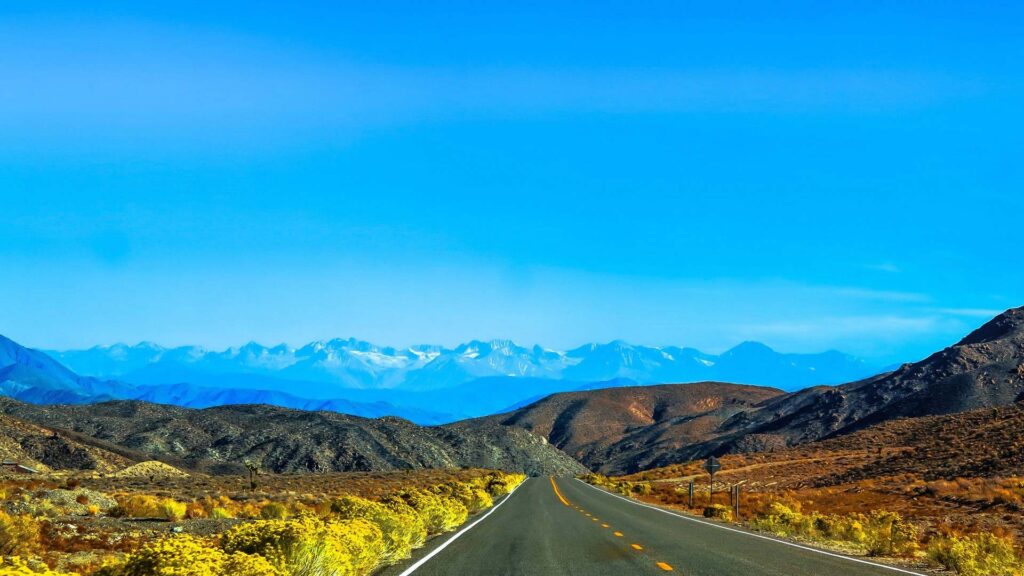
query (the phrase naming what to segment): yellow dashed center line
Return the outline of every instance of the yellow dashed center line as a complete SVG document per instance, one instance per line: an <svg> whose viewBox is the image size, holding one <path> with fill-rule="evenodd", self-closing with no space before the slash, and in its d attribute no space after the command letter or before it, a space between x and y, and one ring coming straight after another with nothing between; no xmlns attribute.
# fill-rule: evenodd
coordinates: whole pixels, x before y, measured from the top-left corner
<svg viewBox="0 0 1024 576"><path fill-rule="evenodd" d="M564 497L559 490L553 476L549 477L552 487L556 495L563 505L568 506L572 506Z"/></svg>
<svg viewBox="0 0 1024 576"><path fill-rule="evenodd" d="M600 523L599 519L593 516L582 508L569 502L562 494L557 485L553 476L548 478L555 494L563 505L573 508L582 513L596 523ZM656 564L662 571L672 571L675 569L672 566L664 562L657 562ZM640 544L632 543L631 548L637 551L643 551L643 547ZM619 531L614 531L613 534L616 537L623 537L623 533ZM609 528L610 524L602 523L601 528Z"/></svg>

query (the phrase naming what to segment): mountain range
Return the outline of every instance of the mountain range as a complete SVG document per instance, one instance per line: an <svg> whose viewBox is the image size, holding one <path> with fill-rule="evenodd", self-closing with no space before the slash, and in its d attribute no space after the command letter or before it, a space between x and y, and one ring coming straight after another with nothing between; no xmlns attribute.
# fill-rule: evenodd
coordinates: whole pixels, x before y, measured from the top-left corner
<svg viewBox="0 0 1024 576"><path fill-rule="evenodd" d="M745 342L720 355L707 354L691 348L637 346L620 341L588 345L564 352L539 347L524 347L507 340L473 341L451 348L427 345L396 349L353 339L334 339L294 348L284 345L268 347L253 343L217 352L196 346L169 348L146 342L131 346L120 344L46 353L76 373L103 380L115 380L132 386L132 391L113 396L200 408L231 403L267 403L292 408L334 410L363 416L398 415L422 424L433 424L509 410L552 393L638 384L714 380L769 385L792 391L811 385L842 382L875 374L881 368L835 350L817 354L782 354L756 342Z"/></svg>
<svg viewBox="0 0 1024 576"><path fill-rule="evenodd" d="M0 393L30 397L34 403L0 398L0 426L13 437L0 444L0 455L19 454L54 468L97 467L96 461L114 462L115 458L160 458L191 469L215 472L238 472L239 459L256 458L272 471L382 470L424 467L491 466L542 474L576 473L588 468L606 473L633 472L733 452L765 452L824 442L844 442L863 451L899 436L901 445L933 459L944 440L931 437L929 429L955 441L976 429L992 445L984 460L948 470L1000 470L1021 457L1014 427L1024 412L1024 307L999 315L951 347L887 373L835 386L817 386L791 393L775 388L713 382L635 386L622 379L546 396L500 414L428 427L390 416L369 419L327 411L312 411L251 404L192 409L135 400L106 401L84 407L81 402L143 389L116 381L78 376L45 354L0 339ZM895 461L878 460L877 466L905 466Z"/></svg>
<svg viewBox="0 0 1024 576"><path fill-rule="evenodd" d="M297 390L307 397L335 397L338 392L352 389L422 391L449 388L483 377L512 377L591 382L627 379L640 384L651 383L714 380L776 386L791 390L811 385L839 383L879 372L879 367L836 351L813 354L781 354L757 342L745 342L720 355L707 354L692 348L639 346L620 341L582 346L565 352L535 346L526 348L509 340L473 341L451 348L429 345L402 348L384 347L351 338L314 342L298 348L281 345L267 347L254 342L217 352L197 346L167 348L148 342L133 345L99 346L83 350L50 351L46 352L77 374L149 385L185 382L203 386L265 388L280 380L302 383Z"/></svg>

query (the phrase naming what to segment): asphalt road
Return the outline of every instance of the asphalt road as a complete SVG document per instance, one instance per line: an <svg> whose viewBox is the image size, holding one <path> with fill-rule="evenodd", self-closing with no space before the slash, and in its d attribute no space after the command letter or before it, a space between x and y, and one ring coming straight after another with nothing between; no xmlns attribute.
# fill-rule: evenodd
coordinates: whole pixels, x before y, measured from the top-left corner
<svg viewBox="0 0 1024 576"><path fill-rule="evenodd" d="M511 576L662 574L667 572L689 576L896 576L912 573L794 546L748 532L675 515L630 501L572 479L544 478L531 478L482 517L471 519L466 528L446 537L435 539L408 561L384 570L382 576L410 575Z"/></svg>

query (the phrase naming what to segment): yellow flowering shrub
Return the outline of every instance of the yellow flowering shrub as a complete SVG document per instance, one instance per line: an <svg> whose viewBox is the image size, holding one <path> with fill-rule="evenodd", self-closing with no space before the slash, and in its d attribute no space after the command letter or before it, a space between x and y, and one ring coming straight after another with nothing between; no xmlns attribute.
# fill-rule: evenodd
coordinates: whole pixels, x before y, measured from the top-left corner
<svg viewBox="0 0 1024 576"><path fill-rule="evenodd" d="M489 475L485 489L491 496L496 497L507 494L526 479L525 474L515 473L494 472Z"/></svg>
<svg viewBox="0 0 1024 576"><path fill-rule="evenodd" d="M439 495L457 500L471 513L475 513L480 511L493 505L493 500L489 493L471 483L455 481L434 487L431 491Z"/></svg>
<svg viewBox="0 0 1024 576"><path fill-rule="evenodd" d="M412 490L403 493L401 497L423 520L429 534L436 534L452 530L464 522L468 516L468 511L462 503L454 499L441 496L425 490Z"/></svg>
<svg viewBox="0 0 1024 576"><path fill-rule="evenodd" d="M223 576L285 576L285 573L273 565L266 559L260 556L237 552L230 554L226 554L223 565L222 572Z"/></svg>
<svg viewBox="0 0 1024 576"><path fill-rule="evenodd" d="M0 556L7 556L30 555L38 551L41 526L39 521L27 515L8 514L0 510Z"/></svg>
<svg viewBox="0 0 1024 576"><path fill-rule="evenodd" d="M863 521L863 528L865 536L865 545L870 556L912 556L918 549L918 531L917 527L903 519L898 513L879 510L875 510L870 512Z"/></svg>
<svg viewBox="0 0 1024 576"><path fill-rule="evenodd" d="M122 496L115 496L118 502L118 506L111 513L112 516L124 516L134 518L152 518L161 517L161 503L159 499L153 496L142 494L134 494L126 497Z"/></svg>
<svg viewBox="0 0 1024 576"><path fill-rule="evenodd" d="M423 545L427 536L426 527L419 515L401 499L392 499L382 503L369 500L355 496L347 495L332 501L331 512L335 518L346 520L363 519L373 523L382 531L384 546L384 557L382 563L387 564L409 557L412 550Z"/></svg>
<svg viewBox="0 0 1024 576"><path fill-rule="evenodd" d="M25 560L16 556L5 559L0 556L0 576L80 576L76 573L69 573L53 571L40 562L34 562Z"/></svg>
<svg viewBox="0 0 1024 576"><path fill-rule="evenodd" d="M371 572L382 563L385 555L385 544L381 530L373 523L360 519L325 522L313 517L308 516L290 520L259 520L235 526L224 535L222 548L229 553L240 552L260 555L282 571L293 576L362 576Z"/></svg>
<svg viewBox="0 0 1024 576"><path fill-rule="evenodd" d="M347 551L352 575L368 575L384 562L386 547L382 532L374 523L364 519L353 519L326 523L324 533L324 539L335 544L342 550Z"/></svg>
<svg viewBox="0 0 1024 576"><path fill-rule="evenodd" d="M812 540L829 540L847 542L861 546L870 556L911 556L918 550L918 532L916 527L905 520L897 513L879 510L872 511L868 514L824 515L817 513L802 514L796 505L789 505L778 502L772 502L765 513L753 519L750 523L753 527L779 535L800 537Z"/></svg>
<svg viewBox="0 0 1024 576"><path fill-rule="evenodd" d="M947 538L936 538L929 543L928 556L943 566L961 576L1024 576L1024 558L1017 554L1010 539L998 537L989 533L983 533L967 536L954 536Z"/></svg>
<svg viewBox="0 0 1024 576"><path fill-rule="evenodd" d="M207 541L187 535L181 535L160 540L149 544L132 554L119 566L111 566L101 569L97 574L101 576L234 576L242 574L249 576L286 576L283 572L263 558L239 553L227 554Z"/></svg>

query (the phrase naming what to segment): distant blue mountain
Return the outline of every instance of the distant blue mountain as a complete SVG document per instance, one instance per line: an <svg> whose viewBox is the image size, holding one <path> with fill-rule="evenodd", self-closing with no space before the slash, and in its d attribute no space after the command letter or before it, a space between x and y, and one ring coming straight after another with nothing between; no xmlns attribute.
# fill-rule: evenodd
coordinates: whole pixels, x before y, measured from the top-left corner
<svg viewBox="0 0 1024 576"><path fill-rule="evenodd" d="M813 354L782 354L760 343L746 342L720 355L707 354L693 348L636 346L622 341L586 345L564 353L540 347L522 347L509 340L472 341L453 348L417 346L402 349L383 347L350 338L311 343L295 349L284 345L266 347L253 343L217 352L194 346L166 348L148 342L134 346L118 345L49 353L79 374L102 378L113 378L137 384L154 385L185 382L201 386L276 390L313 398L349 397L353 390L420 392L451 389L479 379L511 378L584 383L628 379L640 384L704 381L711 380L763 385L791 391L813 385L842 383L879 373L879 367L836 351Z"/></svg>
<svg viewBox="0 0 1024 576"><path fill-rule="evenodd" d="M44 353L23 347L5 337L0 336L0 394L40 403L84 403L98 398L109 399L134 388L130 385L114 381L90 377L81 377L54 360Z"/></svg>
<svg viewBox="0 0 1024 576"><path fill-rule="evenodd" d="M270 404L290 408L332 411L372 418L389 415L398 416L424 424L438 424L455 419L451 414L419 409L406 409L381 401L361 403L342 399L309 399L278 391L225 388L205 388L187 384L137 385L113 380L79 376L44 353L24 347L0 335L0 394L26 402L42 404L82 404L117 399L132 399L197 408L228 404Z"/></svg>
<svg viewBox="0 0 1024 576"><path fill-rule="evenodd" d="M443 424L459 418L450 412L438 412L422 409L399 406L380 400L360 402L343 399L311 399L271 390L224 388L206 388L185 384L173 385L143 386L136 387L128 397L137 400L195 408L241 404L265 404L310 411L326 411L337 412L369 418L376 418L384 416L398 416L425 425Z"/></svg>
<svg viewBox="0 0 1024 576"><path fill-rule="evenodd" d="M283 345L266 347L253 343L220 352L193 346L166 348L146 341L135 346L119 345L46 353L28 349L0 336L0 393L34 403L82 403L113 399L135 399L199 408L217 405L261 403L308 410L329 410L367 417L395 415L423 424L435 424L511 410L553 393L644 384L714 380L771 386L792 390L816 384L832 384L860 379L880 371L859 359L834 351L817 354L781 354L760 343L746 342L718 356L690 348L636 346L621 341L583 346L566 352L520 346L508 340L472 341L450 349L438 346L418 346L402 349L382 347L353 339L315 342L296 349Z"/></svg>
<svg viewBox="0 0 1024 576"><path fill-rule="evenodd" d="M882 370L854 357L834 351L817 354L781 354L760 343L746 342L718 356L691 348L638 346L621 341L586 345L563 353L538 346L525 347L508 340L471 341L453 348L427 345L397 349L350 338L315 342L296 348L283 345L267 347L254 343L217 352L193 345L169 349L147 341L134 346L121 344L49 353L76 372L98 378L127 382L138 388L109 394L193 407L232 403L267 403L296 408L333 410L367 416L396 414L424 424L481 416L514 408L556 392L640 384L716 381L763 385L792 390L818 384L836 384L870 376Z"/></svg>

